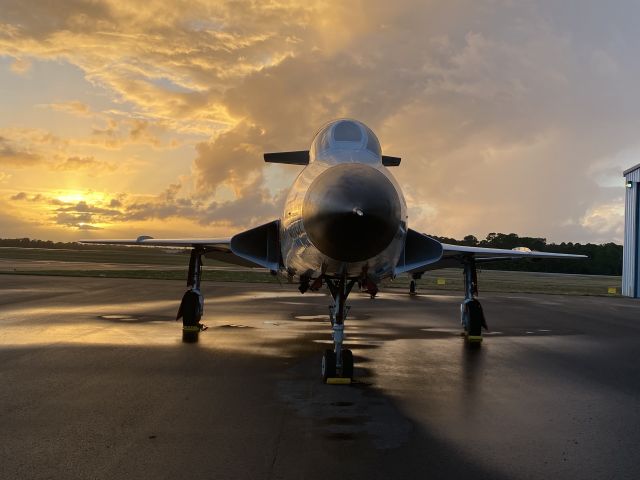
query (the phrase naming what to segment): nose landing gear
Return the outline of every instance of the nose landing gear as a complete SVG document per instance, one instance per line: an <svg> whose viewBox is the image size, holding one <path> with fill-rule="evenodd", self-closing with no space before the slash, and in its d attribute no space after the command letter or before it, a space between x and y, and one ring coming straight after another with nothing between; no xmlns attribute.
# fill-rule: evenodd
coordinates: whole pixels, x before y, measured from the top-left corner
<svg viewBox="0 0 640 480"><path fill-rule="evenodd" d="M352 382L354 368L353 355L350 350L342 348L344 340L344 323L348 309L346 306L346 300L356 281L355 279L349 280L343 276L338 279L337 284L335 279L325 278L327 284L334 300L334 305L330 307L330 317L332 325L334 348L325 350L322 360L322 367L321 371L323 382L330 384L348 384Z"/></svg>

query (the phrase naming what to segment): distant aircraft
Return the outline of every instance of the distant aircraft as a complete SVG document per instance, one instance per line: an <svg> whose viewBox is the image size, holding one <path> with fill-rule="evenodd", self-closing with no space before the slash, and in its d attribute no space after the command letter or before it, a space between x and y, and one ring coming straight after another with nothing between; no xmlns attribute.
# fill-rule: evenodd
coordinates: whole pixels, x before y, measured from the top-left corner
<svg viewBox="0 0 640 480"><path fill-rule="evenodd" d="M322 358L322 377L325 382L336 378L348 381L353 377L353 356L351 351L343 348L347 298L356 283L374 297L381 280L407 273L411 278L410 293L415 293L415 282L425 271L456 266L463 266L465 296L460 309L466 342L478 344L482 341L482 328L486 325L477 294L476 264L501 260L528 258L586 258L585 256L539 252L521 248L511 250L448 245L408 228L407 207L401 188L387 168L400 165L400 158L383 155L376 135L363 123L348 118L327 123L316 135L309 151L266 153L263 158L267 162L305 166L290 189L281 218L227 238L209 239L157 239L143 235L134 240L83 240L82 243L185 247L191 248L187 288L180 305L177 318L182 318L184 339L198 335L204 304L201 288L202 256L240 265L267 268L273 273L283 272L299 284L299 292L314 291L326 284L333 299L330 315L333 334L333 349L327 349Z"/></svg>

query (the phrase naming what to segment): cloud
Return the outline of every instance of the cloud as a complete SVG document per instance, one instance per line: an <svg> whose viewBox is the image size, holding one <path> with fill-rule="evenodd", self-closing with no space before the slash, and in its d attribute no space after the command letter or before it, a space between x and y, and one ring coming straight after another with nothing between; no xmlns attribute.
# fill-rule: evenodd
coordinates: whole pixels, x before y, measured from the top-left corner
<svg viewBox="0 0 640 480"><path fill-rule="evenodd" d="M56 222L59 224L69 226L75 226L87 224L93 221L93 217L91 213L81 213L77 212L69 213L65 212L61 212L56 215Z"/></svg>
<svg viewBox="0 0 640 480"><path fill-rule="evenodd" d="M621 244L624 236L624 199L620 197L613 202L597 205L590 208L580 221L580 225L593 233L596 241L605 242L613 240Z"/></svg>
<svg viewBox="0 0 640 480"><path fill-rule="evenodd" d="M64 60L80 67L91 81L112 91L123 101L130 102L143 112L169 121L178 126L207 133L217 126L231 121L217 101L229 84L251 72L272 65L293 51L305 29L300 20L309 18L317 8L306 4L277 3L244 5L236 2L149 2L136 1L125 4L113 1L97 4L78 1L66 2L64 8L52 8L45 3L39 3L26 7L22 2L9 0L3 15L6 27L0 33L0 52L16 57L30 51L34 58Z"/></svg>
<svg viewBox="0 0 640 480"><path fill-rule="evenodd" d="M45 167L57 171L88 171L93 174L113 172L120 167L115 163L98 160L92 156L71 156L58 160L67 150L67 144L59 141L50 135L35 136L31 135L21 135L17 137L22 145L28 145L27 147L17 146L6 138L0 136L0 166L23 169L35 167L41 168ZM12 175L3 173L0 181L8 179ZM49 154L48 160L42 152L48 150Z"/></svg>
<svg viewBox="0 0 640 480"><path fill-rule="evenodd" d="M27 150L23 150L10 144L8 140L0 136L0 166L23 167L28 167L40 163L44 160L40 155Z"/></svg>
<svg viewBox="0 0 640 480"><path fill-rule="evenodd" d="M127 146L136 145L147 145L157 148L175 148L175 142L164 142L160 139L160 135L165 134L168 130L161 120L152 122L148 120L135 118L128 118L124 119L116 118L110 114L102 114L94 116L100 121L100 125L95 125L91 128L91 132L88 139L77 139L73 142L78 145L93 145L102 147L108 149L121 149Z"/></svg>
<svg viewBox="0 0 640 480"><path fill-rule="evenodd" d="M17 144L21 146L27 146L31 149L36 150L43 148L63 149L67 147L68 141L54 134L50 131L42 128L36 128L11 126L9 127L0 128L0 147L3 143L8 144Z"/></svg>
<svg viewBox="0 0 640 480"><path fill-rule="evenodd" d="M56 111L63 112L82 117L87 117L92 115L90 107L85 103L75 100L67 102L59 103L54 103L46 105L48 107Z"/></svg>
<svg viewBox="0 0 640 480"><path fill-rule="evenodd" d="M303 2L128 2L66 2L63 8L10 0L0 16L0 52L15 58L62 61L79 68L90 83L129 113L93 112L88 136L69 140L70 147L58 146L59 166L71 159L100 158L95 153L68 149L143 147L170 148L173 143L160 141L163 132L174 131L181 141L196 143L192 169L193 192L185 185L177 191L120 199L118 223L183 216L208 225L224 224L237 226L266 221L276 215L281 196L265 174L263 151L307 149L314 131L326 121L343 115L361 119L377 132L386 153L403 156L403 165L393 170L412 202L411 227L430 233L451 236L502 230L548 237L552 240L582 240L617 235L622 219L607 208L619 201L620 191L602 184L602 171L611 177L619 166L619 152L638 150L639 104L634 81L640 73L640 63L633 48L639 35L634 20L640 12L638 3L622 1L614 7L589 0L580 4L581 16L575 16L575 4L547 1L531 3L470 0L446 4L430 1L372 2ZM42 162L36 143L0 143L10 161L0 155L0 166ZM52 101L55 110L84 115L83 103ZM167 169L166 184L174 183L175 171ZM296 169L282 170L292 180ZM222 192L234 192L230 200Z"/></svg>
<svg viewBox="0 0 640 480"><path fill-rule="evenodd" d="M32 64L28 59L21 58L17 58L11 63L10 67L11 71L18 75L24 75L30 71Z"/></svg>
<svg viewBox="0 0 640 480"><path fill-rule="evenodd" d="M263 186L263 177L258 177L253 182L248 184L238 192L234 200L222 202L211 202L204 211L200 212L194 220L203 225L222 223L231 227L246 228L260 224L279 217L283 209L286 196L286 190L279 191L274 196L269 190Z"/></svg>
<svg viewBox="0 0 640 480"><path fill-rule="evenodd" d="M122 214L119 210L107 208L84 201L80 201L75 204L70 205L65 202L55 210L54 220L56 224L82 230L93 230L103 228L95 224L107 224L119 219Z"/></svg>
<svg viewBox="0 0 640 480"><path fill-rule="evenodd" d="M19 201L22 200L26 200L28 197L26 193L27 192L20 192L16 194L11 196L10 199Z"/></svg>
<svg viewBox="0 0 640 480"><path fill-rule="evenodd" d="M48 195L39 193L30 194L22 191L8 197L13 202L27 202L38 206L39 210L45 212L44 217L51 224L68 228L86 230L102 228L101 224L111 224L116 221L121 221L123 214L122 210L118 209L119 205L117 200L91 202L84 200L72 202ZM91 191L86 193L91 196Z"/></svg>
<svg viewBox="0 0 640 480"><path fill-rule="evenodd" d="M196 172L197 186L200 191L207 192L214 192L216 188L225 183L236 188L241 188L251 181L251 174L260 171L262 167L261 157L266 141L263 130L256 126L241 121L236 127L219 135L212 142L201 142L196 147L197 154L194 164Z"/></svg>
<svg viewBox="0 0 640 480"><path fill-rule="evenodd" d="M103 208L92 204L88 204L87 202L83 200L73 205L66 207L62 207L57 210L60 212L67 212L93 214L97 214L111 216L120 214L120 212L116 210Z"/></svg>
<svg viewBox="0 0 640 480"><path fill-rule="evenodd" d="M53 168L59 171L67 171L90 170L95 173L98 172L112 172L118 169L118 166L112 163L97 160L93 157L76 157L69 157L62 162L55 165Z"/></svg>
<svg viewBox="0 0 640 480"><path fill-rule="evenodd" d="M49 238L50 230L48 227L26 213L22 208L15 210L10 203L6 203L0 200L0 224L2 227L2 238L23 238L27 237L36 238Z"/></svg>

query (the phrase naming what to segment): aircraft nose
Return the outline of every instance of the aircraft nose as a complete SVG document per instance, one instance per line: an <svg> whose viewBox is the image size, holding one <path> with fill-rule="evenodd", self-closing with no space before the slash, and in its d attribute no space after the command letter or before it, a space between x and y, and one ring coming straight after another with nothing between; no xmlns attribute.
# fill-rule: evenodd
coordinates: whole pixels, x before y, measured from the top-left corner
<svg viewBox="0 0 640 480"><path fill-rule="evenodd" d="M360 164L342 164L330 168L322 173L312 182L304 199L302 215L304 228L310 240L322 253L335 260L347 262L354 262L366 260L380 253L388 246L398 230L401 219L401 203L395 187L383 173L372 167Z"/></svg>

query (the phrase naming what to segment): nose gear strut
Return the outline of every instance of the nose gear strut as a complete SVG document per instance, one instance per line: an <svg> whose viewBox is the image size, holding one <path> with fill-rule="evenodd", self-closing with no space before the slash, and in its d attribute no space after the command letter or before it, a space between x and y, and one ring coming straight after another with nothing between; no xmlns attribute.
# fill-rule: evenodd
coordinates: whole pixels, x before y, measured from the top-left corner
<svg viewBox="0 0 640 480"><path fill-rule="evenodd" d="M334 348L325 350L322 360L322 378L325 383L350 383L353 376L353 354L350 350L342 348L344 340L344 323L349 309L346 305L347 298L357 280L355 279L348 280L345 275L336 279L325 277L326 282L335 303L330 308L330 315Z"/></svg>
<svg viewBox="0 0 640 480"><path fill-rule="evenodd" d="M176 320L183 319L183 335L182 337L184 342L197 342L199 332L208 328L200 322L204 309L204 298L201 292L200 288L202 273L202 256L206 250L202 248L193 248L191 252L187 280L187 289L182 298L177 315Z"/></svg>

